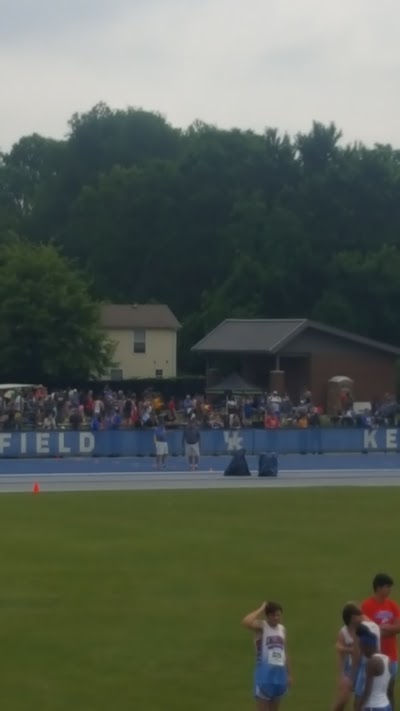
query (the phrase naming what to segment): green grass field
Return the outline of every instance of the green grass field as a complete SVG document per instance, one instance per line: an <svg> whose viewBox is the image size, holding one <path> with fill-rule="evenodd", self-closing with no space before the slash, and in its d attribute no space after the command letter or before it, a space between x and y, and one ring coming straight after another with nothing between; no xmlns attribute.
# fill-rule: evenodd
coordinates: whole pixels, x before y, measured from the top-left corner
<svg viewBox="0 0 400 711"><path fill-rule="evenodd" d="M369 593L371 577L381 568L397 576L400 523L397 489L357 489L198 492L163 492L12 495L0 496L1 617L0 621L1 687L2 708L13 711L225 711L253 709L251 694L253 651L251 635L239 626L242 616L266 599L279 599L283 603L293 661L295 685L283 706L291 711L319 711L330 706L333 683L333 639L340 624L340 607L349 599L358 599Z"/></svg>

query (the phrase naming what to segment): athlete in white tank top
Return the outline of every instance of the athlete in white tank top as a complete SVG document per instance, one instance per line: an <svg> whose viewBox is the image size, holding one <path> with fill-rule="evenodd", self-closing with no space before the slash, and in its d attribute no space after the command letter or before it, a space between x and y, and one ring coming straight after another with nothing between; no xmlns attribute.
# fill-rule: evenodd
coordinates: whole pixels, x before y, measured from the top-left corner
<svg viewBox="0 0 400 711"><path fill-rule="evenodd" d="M345 625L340 629L339 633L339 637L341 641L342 645L343 655L343 662L344 672L345 674L348 668L351 663L351 659L353 650L355 643L354 637L349 628Z"/></svg>
<svg viewBox="0 0 400 711"><path fill-rule="evenodd" d="M290 664L287 653L286 636L286 628L281 624L282 607L279 603L273 602L263 603L261 607L245 616L241 624L255 633L256 657L254 680L254 695L258 711L278 710L281 702L291 684Z"/></svg>
<svg viewBox="0 0 400 711"><path fill-rule="evenodd" d="M391 677L389 667L389 658L385 655L378 653L371 658L371 661L375 662L379 660L381 661L381 666L383 669L382 673L377 676L373 676L369 695L365 702L364 709L386 709L390 707L389 699L387 694L389 683Z"/></svg>
<svg viewBox="0 0 400 711"><path fill-rule="evenodd" d="M358 695L356 690L355 711L390 711L390 704L387 692L391 676L389 669L389 658L385 655L381 654L379 647L379 641L370 622L363 622L357 630L361 654L364 660L364 678L363 687Z"/></svg>
<svg viewBox="0 0 400 711"><path fill-rule="evenodd" d="M337 637L335 647L337 659L337 682L336 693L332 711L344 711L352 695L354 677L357 667L359 654L358 653L358 641L356 637L356 630L363 618L361 609L354 602L349 602L344 607L342 611L342 619L344 624L339 631Z"/></svg>
<svg viewBox="0 0 400 711"><path fill-rule="evenodd" d="M268 623L264 621L261 637L256 640L256 646L257 662L265 665L282 666L286 666L286 653L285 648L286 632L285 627L281 624L271 627Z"/></svg>

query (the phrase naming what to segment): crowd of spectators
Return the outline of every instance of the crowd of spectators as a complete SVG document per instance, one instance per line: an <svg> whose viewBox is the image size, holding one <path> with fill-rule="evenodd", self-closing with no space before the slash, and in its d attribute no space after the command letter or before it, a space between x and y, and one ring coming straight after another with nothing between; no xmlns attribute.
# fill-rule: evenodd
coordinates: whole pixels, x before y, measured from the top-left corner
<svg viewBox="0 0 400 711"><path fill-rule="evenodd" d="M199 426L206 429L239 429L250 427L273 429L284 427L306 428L330 425L372 427L397 424L399 406L395 397L386 394L381 402L365 405L360 409L347 392L336 415L326 416L322 409L313 403L312 393L305 390L298 404L293 404L287 395L280 396L277 392L249 397L230 394L210 399L201 394L189 395L182 399L171 397L164 400L159 393L145 392L141 396L121 390L115 391L106 386L100 391L79 391L75 388L49 391L46 387L0 390L0 430L41 429L45 430L74 429L109 430L151 428L161 421L169 428L183 427L190 419L195 419Z"/></svg>

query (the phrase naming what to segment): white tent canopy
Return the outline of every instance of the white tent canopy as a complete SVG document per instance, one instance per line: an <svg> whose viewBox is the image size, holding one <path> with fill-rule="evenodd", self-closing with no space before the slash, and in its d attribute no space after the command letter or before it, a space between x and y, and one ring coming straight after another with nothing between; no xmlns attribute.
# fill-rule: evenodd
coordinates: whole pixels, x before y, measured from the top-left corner
<svg viewBox="0 0 400 711"><path fill-rule="evenodd" d="M12 384L6 383L8 384L0 384L0 391L13 390L36 388L41 387L40 385L36 384L20 384L10 383Z"/></svg>

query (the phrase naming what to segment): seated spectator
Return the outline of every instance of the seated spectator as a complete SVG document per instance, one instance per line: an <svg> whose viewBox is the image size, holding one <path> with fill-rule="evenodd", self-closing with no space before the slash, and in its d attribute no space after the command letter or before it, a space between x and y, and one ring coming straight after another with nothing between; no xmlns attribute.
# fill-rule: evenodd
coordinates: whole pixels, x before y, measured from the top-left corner
<svg viewBox="0 0 400 711"><path fill-rule="evenodd" d="M164 404L162 398L158 395L156 395L153 399L152 404L153 410L156 414L160 414L163 408Z"/></svg>
<svg viewBox="0 0 400 711"><path fill-rule="evenodd" d="M278 416L274 413L267 413L264 419L264 427L267 429L276 429L280 427L280 421Z"/></svg>
<svg viewBox="0 0 400 711"><path fill-rule="evenodd" d="M99 398L95 398L97 399L94 402L93 411L95 416L100 417L100 416L104 411L104 405L103 401Z"/></svg>
<svg viewBox="0 0 400 711"><path fill-rule="evenodd" d="M308 406L305 401L305 400L301 399L300 402L299 406L296 409L298 417L300 417L304 415L307 415L309 410Z"/></svg>
<svg viewBox="0 0 400 711"><path fill-rule="evenodd" d="M140 413L140 422L142 426L152 426L152 406L148 403L144 403L142 407L142 409Z"/></svg>
<svg viewBox="0 0 400 711"><path fill-rule="evenodd" d="M16 411L14 414L14 426L15 430L20 430L22 429L23 421L23 415L21 411Z"/></svg>
<svg viewBox="0 0 400 711"><path fill-rule="evenodd" d="M75 408L71 410L71 413L69 417L69 422L72 430L78 430L80 426L82 423L82 416L79 410L79 408Z"/></svg>
<svg viewBox="0 0 400 711"><path fill-rule="evenodd" d="M232 393L230 393L227 398L227 402L226 403L228 415L238 414L238 404L235 398Z"/></svg>
<svg viewBox="0 0 400 711"><path fill-rule="evenodd" d="M267 403L268 405L268 409L273 413L279 416L281 407L282 400L277 391L275 390L272 394L268 399Z"/></svg>
<svg viewBox="0 0 400 711"><path fill-rule="evenodd" d="M348 426L353 426L355 422L354 413L353 409L349 408L348 410L343 413L342 420L342 425L345 426L350 427Z"/></svg>
<svg viewBox="0 0 400 711"><path fill-rule="evenodd" d="M308 428L309 424L309 420L308 419L307 414L303 413L305 414L301 414L297 421L297 427L304 429Z"/></svg>
<svg viewBox="0 0 400 711"><path fill-rule="evenodd" d="M210 417L209 424L210 428L214 430L218 429L222 429L224 428L224 424L222 419L221 416L215 413L212 413Z"/></svg>
<svg viewBox="0 0 400 711"><path fill-rule="evenodd" d="M99 415L95 414L94 415L92 418L90 426L92 431L99 431L101 428L102 430L102 423Z"/></svg>
<svg viewBox="0 0 400 711"><path fill-rule="evenodd" d="M358 416L357 421L357 425L362 428L371 429L373 425L373 419L371 411L367 409L365 409L363 413Z"/></svg>
<svg viewBox="0 0 400 711"><path fill-rule="evenodd" d="M193 406L192 397L191 399L190 395L186 395L185 400L184 398L183 406L186 416L188 416L189 417L192 412Z"/></svg>
<svg viewBox="0 0 400 711"><path fill-rule="evenodd" d="M93 413L94 407L93 392L90 390L84 400L84 407L85 413L87 417L91 417Z"/></svg>
<svg viewBox="0 0 400 711"><path fill-rule="evenodd" d="M48 430L52 430L56 429L56 420L54 414L50 412L48 412L45 417L43 423L43 429Z"/></svg>
<svg viewBox="0 0 400 711"><path fill-rule="evenodd" d="M292 414L293 407L292 403L289 397L285 394L282 399L280 407L280 413L286 417L290 416L291 412Z"/></svg>
<svg viewBox="0 0 400 711"><path fill-rule="evenodd" d="M236 414L232 414L230 415L229 416L229 425L230 429L235 430L241 429L241 424L239 416Z"/></svg>
<svg viewBox="0 0 400 711"><path fill-rule="evenodd" d="M122 423L122 419L118 408L116 408L114 413L111 418L110 427L113 430L118 430L120 427Z"/></svg>
<svg viewBox="0 0 400 711"><path fill-rule="evenodd" d="M168 402L167 405L168 418L171 422L176 420L176 408L175 401L173 397L171 397Z"/></svg>
<svg viewBox="0 0 400 711"><path fill-rule="evenodd" d="M124 402L122 408L122 416L124 421L124 425L128 427L132 424L132 416L133 404L131 399L127 398Z"/></svg>
<svg viewBox="0 0 400 711"><path fill-rule="evenodd" d="M140 426L138 406L135 399L133 399L132 402L132 407L131 416L130 420L133 427L138 427Z"/></svg>
<svg viewBox="0 0 400 711"><path fill-rule="evenodd" d="M311 410L309 417L309 425L312 427L320 427L321 425L321 419L317 408L313 407Z"/></svg>
<svg viewBox="0 0 400 711"><path fill-rule="evenodd" d="M208 424L210 416L212 412L212 407L210 403L206 402L205 401L202 405L202 417L204 424Z"/></svg>
<svg viewBox="0 0 400 711"><path fill-rule="evenodd" d="M252 403L250 399L247 398L244 403L243 408L243 413L244 419L247 425L247 423L251 423L254 411L254 408Z"/></svg>

